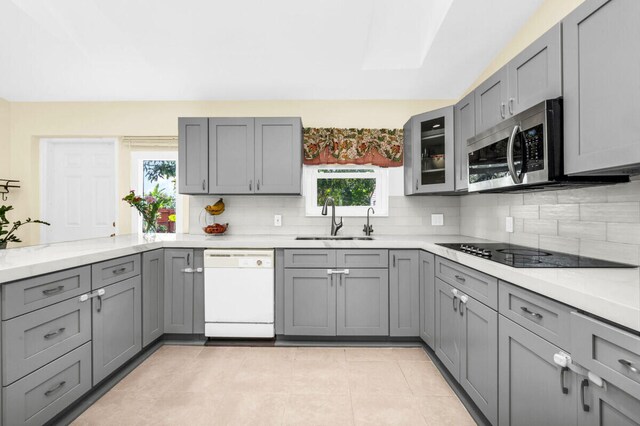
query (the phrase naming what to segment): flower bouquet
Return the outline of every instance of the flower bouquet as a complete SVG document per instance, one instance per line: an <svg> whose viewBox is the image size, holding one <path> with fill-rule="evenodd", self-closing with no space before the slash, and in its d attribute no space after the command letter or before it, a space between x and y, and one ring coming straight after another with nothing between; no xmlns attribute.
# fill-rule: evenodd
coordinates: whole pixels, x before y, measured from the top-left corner
<svg viewBox="0 0 640 426"><path fill-rule="evenodd" d="M146 234L151 234L156 232L157 225L158 213L161 203L154 197L150 195L144 196L136 195L134 189L122 199L132 207L135 208L142 217L143 221L143 232Z"/></svg>

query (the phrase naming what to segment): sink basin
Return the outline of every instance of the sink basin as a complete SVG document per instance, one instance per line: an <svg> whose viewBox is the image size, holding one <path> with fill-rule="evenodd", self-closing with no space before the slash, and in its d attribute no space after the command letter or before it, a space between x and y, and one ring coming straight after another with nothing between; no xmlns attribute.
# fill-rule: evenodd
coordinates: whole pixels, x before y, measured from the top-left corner
<svg viewBox="0 0 640 426"><path fill-rule="evenodd" d="M365 236L300 236L295 238L298 240L331 240L335 241L356 240L373 240L373 237Z"/></svg>

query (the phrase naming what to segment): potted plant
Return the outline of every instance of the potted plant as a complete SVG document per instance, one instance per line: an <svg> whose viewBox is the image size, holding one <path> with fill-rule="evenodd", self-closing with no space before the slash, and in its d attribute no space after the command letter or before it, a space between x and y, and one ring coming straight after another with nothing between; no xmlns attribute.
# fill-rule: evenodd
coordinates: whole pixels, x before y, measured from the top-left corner
<svg viewBox="0 0 640 426"><path fill-rule="evenodd" d="M29 217L24 221L18 221L10 222L6 217L6 212L13 210L12 206L1 205L0 208L0 249L6 249L8 242L22 242L14 233L22 226L29 223L37 223L49 226L49 223L41 220L33 220Z"/></svg>
<svg viewBox="0 0 640 426"><path fill-rule="evenodd" d="M158 211L161 204L156 198L150 195L143 196L136 195L134 189L122 199L132 207L135 208L142 217L143 221L143 232L146 234L155 234L157 227Z"/></svg>

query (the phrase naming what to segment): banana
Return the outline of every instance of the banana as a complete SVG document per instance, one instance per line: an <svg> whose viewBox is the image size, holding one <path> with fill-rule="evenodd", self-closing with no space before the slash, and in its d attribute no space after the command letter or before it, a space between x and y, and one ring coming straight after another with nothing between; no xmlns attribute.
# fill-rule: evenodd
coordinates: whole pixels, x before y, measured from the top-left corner
<svg viewBox="0 0 640 426"><path fill-rule="evenodd" d="M225 205L222 198L215 203L216 204L206 206L205 209L209 214L214 215L219 215L225 211Z"/></svg>

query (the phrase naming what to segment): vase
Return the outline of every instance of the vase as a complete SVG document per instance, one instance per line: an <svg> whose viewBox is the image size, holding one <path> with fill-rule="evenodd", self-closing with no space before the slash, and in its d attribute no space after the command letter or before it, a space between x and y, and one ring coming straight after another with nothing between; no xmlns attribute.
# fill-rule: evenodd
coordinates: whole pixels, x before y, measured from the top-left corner
<svg viewBox="0 0 640 426"><path fill-rule="evenodd" d="M152 242L156 239L157 225L155 221L149 221L151 222L143 221L143 239L148 242Z"/></svg>

